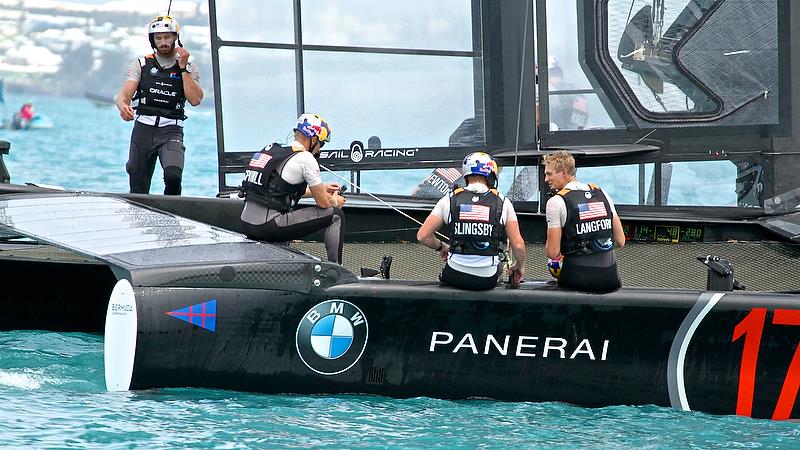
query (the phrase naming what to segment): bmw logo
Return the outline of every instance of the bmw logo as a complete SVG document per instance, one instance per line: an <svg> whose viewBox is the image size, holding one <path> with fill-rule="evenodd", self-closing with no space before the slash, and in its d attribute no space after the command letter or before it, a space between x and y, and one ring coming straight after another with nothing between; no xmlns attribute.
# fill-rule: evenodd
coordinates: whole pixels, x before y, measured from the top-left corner
<svg viewBox="0 0 800 450"><path fill-rule="evenodd" d="M154 67L153 66L150 70L150 74L152 75L156 75L158 73L158 69Z"/></svg>
<svg viewBox="0 0 800 450"><path fill-rule="evenodd" d="M585 191L584 196L586 197L584 198L591 199L592 197L592 193L589 191Z"/></svg>
<svg viewBox="0 0 800 450"><path fill-rule="evenodd" d="M296 348L301 359L309 369L323 375L333 375L341 373L349 369L358 362L365 349L368 337L368 325L364 314L358 307L347 301L333 299L318 304L306 312L298 326L296 336Z"/></svg>

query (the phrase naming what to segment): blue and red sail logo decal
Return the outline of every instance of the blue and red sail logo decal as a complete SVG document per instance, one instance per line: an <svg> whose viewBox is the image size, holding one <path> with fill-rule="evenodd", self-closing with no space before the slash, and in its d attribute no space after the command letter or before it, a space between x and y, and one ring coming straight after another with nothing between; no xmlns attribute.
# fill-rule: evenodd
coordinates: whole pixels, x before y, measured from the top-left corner
<svg viewBox="0 0 800 450"><path fill-rule="evenodd" d="M212 299L205 302L167 312L165 314L201 327L210 331L215 332L216 328L216 320L217 314L216 299Z"/></svg>

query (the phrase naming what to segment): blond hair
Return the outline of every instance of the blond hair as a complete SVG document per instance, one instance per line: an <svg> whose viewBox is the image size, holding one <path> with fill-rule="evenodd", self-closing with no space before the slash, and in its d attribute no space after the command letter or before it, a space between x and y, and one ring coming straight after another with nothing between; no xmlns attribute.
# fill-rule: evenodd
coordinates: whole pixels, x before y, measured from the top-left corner
<svg viewBox="0 0 800 450"><path fill-rule="evenodd" d="M571 154L564 150L559 150L551 154L543 156L543 165L551 165L552 169L556 172L566 171L569 176L576 176L576 171L575 160Z"/></svg>

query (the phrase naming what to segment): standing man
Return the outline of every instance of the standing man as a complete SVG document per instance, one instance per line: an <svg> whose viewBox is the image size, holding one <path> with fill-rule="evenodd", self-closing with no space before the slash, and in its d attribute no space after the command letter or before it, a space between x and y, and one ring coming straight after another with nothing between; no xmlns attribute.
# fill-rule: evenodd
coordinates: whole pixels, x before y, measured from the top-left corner
<svg viewBox="0 0 800 450"><path fill-rule="evenodd" d="M151 181L157 157L159 159L164 173L165 195L180 195L185 148L183 138L184 105L187 100L193 106L199 105L203 97L203 92L199 84L199 73L195 65L188 61L191 53L183 47L179 39L180 27L177 21L169 16L157 16L148 25L149 40L154 53L134 60L128 70L127 77L116 99L116 105L123 120L128 121L135 120L126 170L129 175L131 193L149 193ZM131 99L138 100L138 106L131 107Z"/></svg>
<svg viewBox="0 0 800 450"><path fill-rule="evenodd" d="M319 115L306 113L300 116L294 129L294 140L287 148L275 143L254 154L249 163L241 189L245 200L240 219L243 231L249 238L271 242L283 242L304 237L320 229L325 229L324 240L328 261L342 264L344 214L341 208L347 200L339 194L341 187L338 183L322 183L319 164L316 159L325 143L330 141L331 128ZM302 197L314 197L315 206L294 209Z"/></svg>
<svg viewBox="0 0 800 450"><path fill-rule="evenodd" d="M548 200L546 207L547 233L546 252L549 259L548 267L560 286L595 292L607 292L621 287L614 246L623 247L625 243L624 231L611 198L594 184L585 184L577 181L574 158L566 151L560 150L544 157L545 171L545 180L557 194Z"/></svg>
<svg viewBox="0 0 800 450"><path fill-rule="evenodd" d="M467 184L466 188L459 188L440 199L417 233L417 238L420 243L436 251L446 263L440 276L442 283L463 289L478 291L490 290L496 286L501 271L500 254L505 251L507 237L514 252L515 261L509 270L512 284L517 287L524 274L525 247L514 208L511 202L496 190L499 166L488 153L476 152L467 155L462 164L462 170ZM436 238L434 233L445 224L449 225L449 245Z"/></svg>

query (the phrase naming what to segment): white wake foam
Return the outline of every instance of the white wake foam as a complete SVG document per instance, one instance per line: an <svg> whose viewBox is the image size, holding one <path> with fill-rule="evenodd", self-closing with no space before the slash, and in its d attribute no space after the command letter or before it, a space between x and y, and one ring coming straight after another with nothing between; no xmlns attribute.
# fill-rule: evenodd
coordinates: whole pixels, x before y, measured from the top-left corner
<svg viewBox="0 0 800 450"><path fill-rule="evenodd" d="M39 389L43 383L40 374L30 374L4 371L0 371L0 385L22 389L29 390Z"/></svg>

